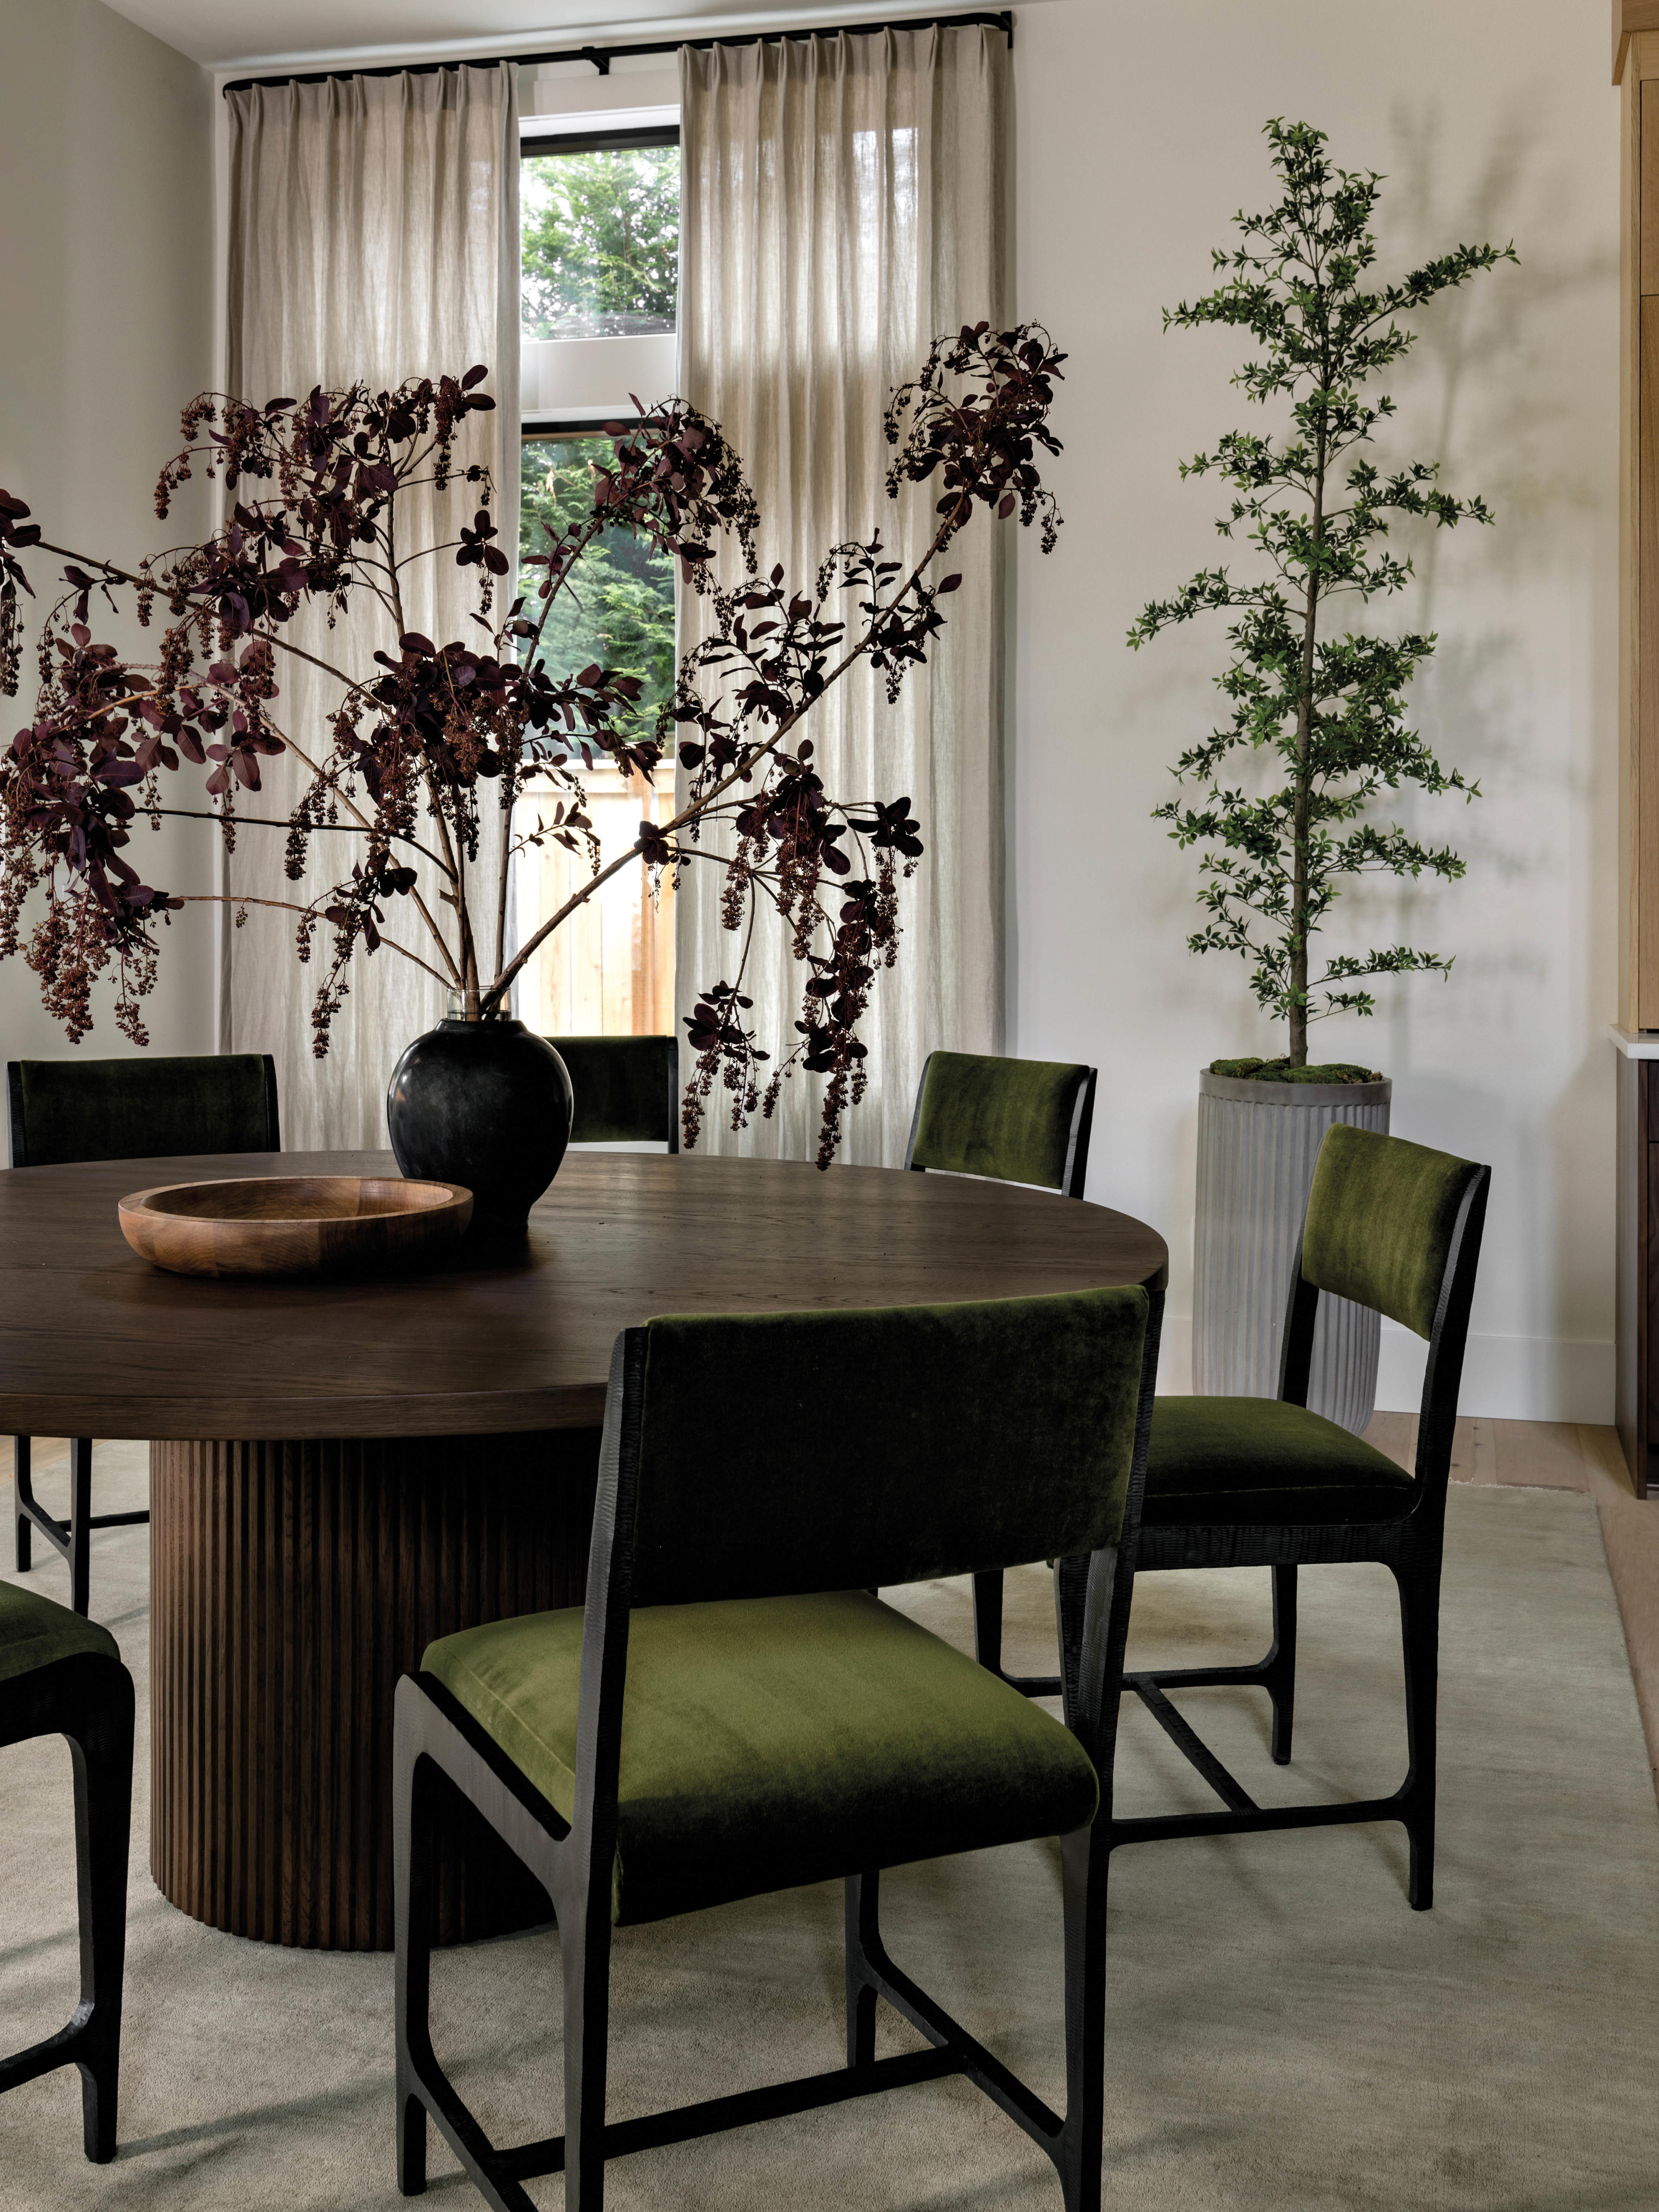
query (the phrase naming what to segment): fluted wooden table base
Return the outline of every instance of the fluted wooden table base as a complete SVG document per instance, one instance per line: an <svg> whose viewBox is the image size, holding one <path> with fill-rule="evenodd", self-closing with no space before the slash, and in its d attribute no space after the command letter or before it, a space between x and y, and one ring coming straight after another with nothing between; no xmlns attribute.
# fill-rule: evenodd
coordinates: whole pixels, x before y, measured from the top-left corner
<svg viewBox="0 0 1659 2212"><path fill-rule="evenodd" d="M597 1470L598 1431L568 1430L493 1437L286 1442L158 1442L151 1446L154 1765L151 1868L163 1894L200 1921L240 1936L324 1948L390 1948L393 1936L391 1762L394 1686L434 1637L495 1618L580 1602ZM546 1916L544 1895L496 1842L458 1810L440 1910L441 1940L463 1941Z"/></svg>

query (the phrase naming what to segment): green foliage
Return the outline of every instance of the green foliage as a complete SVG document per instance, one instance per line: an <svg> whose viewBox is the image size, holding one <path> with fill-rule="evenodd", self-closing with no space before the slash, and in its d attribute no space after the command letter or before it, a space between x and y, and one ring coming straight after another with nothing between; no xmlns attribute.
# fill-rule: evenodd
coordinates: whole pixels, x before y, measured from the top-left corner
<svg viewBox="0 0 1659 2212"><path fill-rule="evenodd" d="M650 726L659 702L672 692L676 676L674 573L672 559L630 531L619 527L605 531L590 544L551 605L537 659L556 678L571 677L594 662L643 683L637 712L642 726ZM596 436L525 440L520 509L520 559L547 549L544 525L554 538L591 515L593 495L589 459L609 462L612 441ZM521 568L517 591L532 604L541 581L538 570Z"/></svg>
<svg viewBox="0 0 1659 2212"><path fill-rule="evenodd" d="M675 330L678 258L679 155L677 147L526 156L521 166L521 311L523 336L533 339L641 335Z"/></svg>
<svg viewBox="0 0 1659 2212"><path fill-rule="evenodd" d="M1462 245L1393 283L1372 283L1376 245L1370 224L1382 179L1333 167L1322 131L1275 119L1265 127L1285 197L1265 214L1236 217L1243 243L1212 258L1225 279L1213 293L1165 313L1165 328L1224 325L1248 331L1261 350L1232 380L1258 404L1288 398L1291 424L1279 437L1237 430L1181 466L1182 477L1217 475L1234 493L1218 533L1244 539L1267 572L1242 582L1223 567L1199 572L1171 599L1149 603L1128 635L1133 648L1205 611L1231 611L1233 659L1217 680L1231 718L1181 755L1173 775L1204 790L1195 805L1174 797L1155 811L1182 848L1202 843L1200 904L1209 919L1188 941L1194 951L1232 951L1252 963L1251 988L1262 1009L1290 1024L1290 1066L1307 1065L1307 1023L1339 1011L1369 1016L1376 1002L1364 983L1382 975L1450 970L1450 958L1404 945L1328 957L1310 978L1310 946L1345 878L1368 872L1458 878L1465 866L1455 852L1361 818L1382 791L1413 783L1432 795L1480 788L1441 764L1407 720L1404 691L1436 644L1434 635L1321 635L1320 613L1337 595L1389 596L1407 585L1413 566L1382 545L1395 517L1414 517L1443 527L1493 520L1480 498L1455 499L1437 487L1438 463L1412 462L1386 476L1355 452L1395 410L1391 398L1364 390L1416 343L1396 319L1514 254L1513 248ZM1272 761L1276 787L1253 797L1239 784L1240 751Z"/></svg>

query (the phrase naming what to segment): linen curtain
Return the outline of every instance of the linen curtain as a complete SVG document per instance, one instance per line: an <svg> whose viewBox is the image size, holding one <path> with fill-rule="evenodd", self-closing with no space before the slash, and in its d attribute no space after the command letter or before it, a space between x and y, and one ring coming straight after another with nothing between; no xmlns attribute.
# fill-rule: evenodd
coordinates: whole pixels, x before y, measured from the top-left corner
<svg viewBox="0 0 1659 2212"><path fill-rule="evenodd" d="M513 568L497 587L506 596L514 574L519 497L517 70L503 65L253 88L230 94L229 390L252 403L362 381L373 391L487 363L496 411L467 418L455 447L457 472L479 460L495 474L493 514ZM313 1057L311 1009L328 947L325 927L307 967L294 957L295 916L252 904L222 939L221 1049L273 1054L285 1141L291 1149L384 1148L386 1080L403 1048L443 1014L441 986L389 950L356 957L325 1059ZM338 879L359 849L348 836L317 836L302 884L287 880L281 830L241 827L221 886L232 899L305 900ZM483 636L471 619L480 572L443 551L404 574L404 621L437 642ZM396 653L396 623L365 592L331 629L315 609L288 625L295 644L362 679L377 647ZM276 724L315 761L328 749L327 718L343 696L338 683L279 652ZM479 487L456 480L447 492L400 497L399 538L407 545L453 542L477 506ZM241 795L241 811L284 818L308 779L298 761L287 754L264 763L264 791ZM495 872L501 864L495 817L484 808L489 844L469 878L486 954L494 950ZM411 902L390 902L387 933L429 955Z"/></svg>
<svg viewBox="0 0 1659 2212"><path fill-rule="evenodd" d="M888 501L882 413L891 388L917 373L933 334L1004 314L1006 38L999 30L932 27L682 50L681 386L687 398L720 422L747 466L762 507L761 569L779 562L802 589L833 545L875 535L907 564L927 546L938 489L924 486ZM898 967L878 975L866 1021L870 1093L846 1118L842 1158L876 1165L902 1163L919 1073L930 1048L994 1052L1001 1045L1003 869L1001 789L1002 549L982 513L953 546L947 566L964 577L926 670L911 672L896 708L861 666L813 709L807 724L829 790L860 799L910 795L927 853L902 895ZM698 991L735 973L739 945L720 926L720 870L690 866L677 899L677 999L684 1014ZM806 969L793 959L776 915L761 914L744 983L762 1043L779 1051L793 1042ZM700 1143L710 1150L811 1158L824 1079L797 1073L784 1086L776 1116L734 1138L714 1097ZM682 626L695 638L706 608L689 594ZM723 582L738 573L734 550L721 553Z"/></svg>

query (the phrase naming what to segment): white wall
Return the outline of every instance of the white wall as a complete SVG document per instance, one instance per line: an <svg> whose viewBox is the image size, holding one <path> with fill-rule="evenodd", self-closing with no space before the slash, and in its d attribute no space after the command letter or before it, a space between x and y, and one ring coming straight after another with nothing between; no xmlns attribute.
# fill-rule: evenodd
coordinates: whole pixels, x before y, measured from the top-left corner
<svg viewBox="0 0 1659 2212"><path fill-rule="evenodd" d="M1342 165L1384 171L1383 266L1399 271L1460 240L1515 240L1520 257L1425 314L1421 346L1391 384L1401 407L1394 453L1443 459L1449 488L1486 494L1498 526L1418 543L1418 586L1373 619L1439 631L1441 647L1415 696L1420 725L1444 759L1481 778L1481 801L1406 803L1400 816L1468 861L1462 884L1345 899L1328 933L1332 948L1406 939L1455 953L1453 977L1384 983L1376 1018L1334 1020L1316 1033L1317 1057L1364 1059L1393 1076L1396 1133L1493 1164L1494 1186L1462 1403L1472 1414L1602 1421L1612 1419L1613 1072L1616 714L1618 96L1611 88L1605 10L1544 0L1047 0L1019 10L1016 43L1018 310L1048 321L1073 356L1055 421L1068 449L1051 475L1069 520L1054 557L1021 546L1010 780L1011 1049L1102 1066L1090 1195L1153 1221L1170 1238L1173 1266L1164 1387L1188 1388L1196 1070L1217 1054L1284 1049L1249 997L1242 962L1187 952L1197 869L1147 817L1171 787L1167 765L1216 716L1224 624L1211 617L1131 655L1121 641L1139 605L1218 558L1214 483L1181 483L1175 465L1252 412L1226 380L1249 346L1226 333L1161 333L1160 308L1210 288L1209 247L1228 243L1233 211L1273 200L1261 125L1273 114L1316 124ZM1380 1404L1415 1406L1422 1347L1394 1329L1385 1335Z"/></svg>
<svg viewBox="0 0 1659 2212"><path fill-rule="evenodd" d="M207 527L206 484L198 480L163 526L152 511L155 476L178 443L179 407L210 380L211 181L208 81L197 65L94 0L5 0L0 40L0 294L5 304L0 356L0 484L27 502L52 542L126 562ZM155 1051L213 1050L213 910L191 907L164 933L160 980L146 1015ZM171 890L214 889L213 831L206 825L171 823L135 833L135 860L148 880ZM40 1006L36 980L20 957L0 966L0 1058L66 1056L72 1048ZM98 992L94 1031L78 1049L101 1057L132 1050L114 1028L107 985ZM19 697L0 702L4 739L28 719L33 656L27 652ZM105 615L94 634L133 650L146 634ZM41 599L61 564L37 554L26 559Z"/></svg>

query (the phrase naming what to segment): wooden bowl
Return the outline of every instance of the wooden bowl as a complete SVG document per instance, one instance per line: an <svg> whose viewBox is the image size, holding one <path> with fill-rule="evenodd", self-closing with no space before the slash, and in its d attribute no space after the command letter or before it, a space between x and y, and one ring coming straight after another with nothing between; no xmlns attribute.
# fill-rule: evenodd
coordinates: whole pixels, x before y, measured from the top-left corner
<svg viewBox="0 0 1659 2212"><path fill-rule="evenodd" d="M473 1210L472 1193L459 1185L390 1177L294 1177L220 1180L149 1188L118 1200L119 1224L128 1243L139 1255L169 1271L203 1276L318 1276L422 1263L456 1243L466 1229Z"/></svg>

